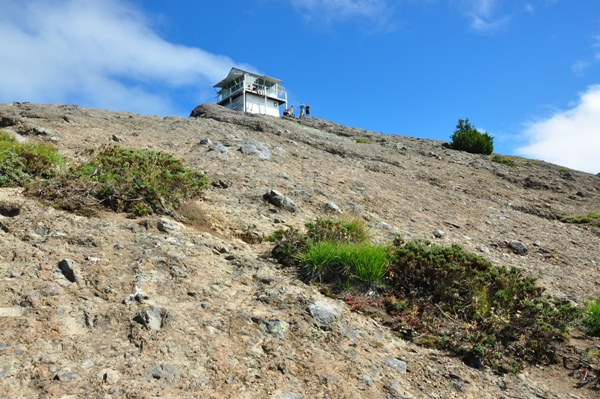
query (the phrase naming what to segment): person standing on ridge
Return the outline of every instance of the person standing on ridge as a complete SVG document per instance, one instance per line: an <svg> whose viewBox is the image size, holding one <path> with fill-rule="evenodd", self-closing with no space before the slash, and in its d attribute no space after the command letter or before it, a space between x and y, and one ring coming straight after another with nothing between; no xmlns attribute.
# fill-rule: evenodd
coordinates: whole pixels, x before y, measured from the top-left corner
<svg viewBox="0 0 600 399"><path fill-rule="evenodd" d="M299 118L303 118L304 116L305 107L304 103L301 102L299 108L300 109L299 114Z"/></svg>
<svg viewBox="0 0 600 399"><path fill-rule="evenodd" d="M306 104L305 109L305 114L307 118L310 118L310 105L308 104Z"/></svg>

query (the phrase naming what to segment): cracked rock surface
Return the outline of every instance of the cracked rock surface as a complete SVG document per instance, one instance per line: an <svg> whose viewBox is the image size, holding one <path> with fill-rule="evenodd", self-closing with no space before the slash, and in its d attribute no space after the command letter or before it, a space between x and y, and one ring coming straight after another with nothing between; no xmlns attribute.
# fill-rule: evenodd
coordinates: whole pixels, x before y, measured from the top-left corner
<svg viewBox="0 0 600 399"><path fill-rule="evenodd" d="M183 225L167 217L128 218L108 211L89 218L58 211L22 194L20 189L0 188L0 397L21 398L106 398L307 398L598 398L598 392L579 384L580 377L559 365L546 368L528 367L520 375L501 375L469 367L447 353L420 347L401 339L371 318L351 310L345 303L326 297L269 257L271 245L263 239L285 225L300 228L315 217L358 217L368 224L376 242L388 242L397 236L427 239L441 245L458 244L498 265L518 266L537 278L548 294L580 304L600 291L600 230L590 226L563 223L560 218L600 211L600 177L546 163L513 157L519 169L491 161L491 157L449 150L443 142L370 132L319 119L295 120L237 113L214 105L200 105L190 118L148 116L63 105L0 104L0 128L33 143L48 142L58 147L61 154L75 161L83 159L84 150L111 144L170 152L187 166L207 173L211 183L203 199L196 201L204 216L202 226ZM293 203L293 211L266 200L263 195L274 191Z"/></svg>

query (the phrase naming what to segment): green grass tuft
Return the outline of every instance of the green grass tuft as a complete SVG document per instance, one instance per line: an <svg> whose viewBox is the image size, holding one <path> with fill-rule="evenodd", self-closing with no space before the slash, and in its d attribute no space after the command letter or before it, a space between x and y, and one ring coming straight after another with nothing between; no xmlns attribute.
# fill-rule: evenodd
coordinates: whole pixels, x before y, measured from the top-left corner
<svg viewBox="0 0 600 399"><path fill-rule="evenodd" d="M584 327L583 330L588 334L593 336L600 337L600 294L596 298L588 302L585 302L585 309L583 313L582 323Z"/></svg>
<svg viewBox="0 0 600 399"><path fill-rule="evenodd" d="M299 259L306 275L315 280L332 282L336 281L341 283L348 281L356 280L369 287L380 283L387 272L387 251L386 247L362 244L344 243L329 241L320 241L309 245L305 251L299 255Z"/></svg>

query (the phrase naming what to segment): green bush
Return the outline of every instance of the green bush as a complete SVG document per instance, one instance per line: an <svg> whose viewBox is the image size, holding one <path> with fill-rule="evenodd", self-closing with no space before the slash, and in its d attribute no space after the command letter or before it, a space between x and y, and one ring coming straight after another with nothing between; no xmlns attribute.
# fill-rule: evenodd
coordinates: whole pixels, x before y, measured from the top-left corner
<svg viewBox="0 0 600 399"><path fill-rule="evenodd" d="M52 145L42 144L18 143L13 136L6 132L0 130L0 187L14 187L23 186L37 178L46 179L55 175L58 171L60 166L64 164L64 160L58 153L58 149Z"/></svg>
<svg viewBox="0 0 600 399"><path fill-rule="evenodd" d="M470 153L490 155L493 151L493 137L487 133L480 133L475 127L471 125L468 118L466 120L460 119L456 127L455 131L451 137L452 141L451 146L452 149L465 151Z"/></svg>
<svg viewBox="0 0 600 399"><path fill-rule="evenodd" d="M481 257L466 252L459 246L442 247L427 243L423 244L398 240L394 244L388 285L393 291L394 296L419 309L421 319L415 327L425 334L432 336L437 347L450 350L468 359L502 370L512 370L514 361L545 362L554 361L553 342L566 338L569 324L578 317L579 311L567 302L552 302L543 296L543 289L535 284L535 280L517 268L496 267Z"/></svg>
<svg viewBox="0 0 600 399"><path fill-rule="evenodd" d="M583 313L582 323L584 327L583 330L588 334L593 336L600 337L600 294L593 300L585 303L585 309Z"/></svg>
<svg viewBox="0 0 600 399"><path fill-rule="evenodd" d="M94 208L105 207L117 212L127 212L134 216L140 216L153 213L164 214L171 213L186 201L199 196L201 191L208 185L207 177L201 173L183 167L182 163L167 153L123 148L116 146L103 148L86 163L72 168L67 172L50 181L40 182L28 187L27 193L38 196L53 203L59 208L85 214L91 213Z"/></svg>

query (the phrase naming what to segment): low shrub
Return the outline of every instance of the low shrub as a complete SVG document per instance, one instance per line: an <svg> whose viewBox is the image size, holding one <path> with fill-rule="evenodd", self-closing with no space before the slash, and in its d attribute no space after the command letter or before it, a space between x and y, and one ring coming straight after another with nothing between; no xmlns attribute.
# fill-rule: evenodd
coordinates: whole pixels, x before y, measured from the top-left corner
<svg viewBox="0 0 600 399"><path fill-rule="evenodd" d="M451 147L452 149L465 151L470 153L490 155L493 151L493 137L487 133L480 133L475 127L470 124L469 119L464 120L460 118L455 131L451 137Z"/></svg>
<svg viewBox="0 0 600 399"><path fill-rule="evenodd" d="M494 155L491 159L493 163L494 162L501 163L514 168L519 168L519 166L516 162L511 159L507 157L498 155Z"/></svg>
<svg viewBox="0 0 600 399"><path fill-rule="evenodd" d="M59 155L57 147L45 144L18 143L13 136L6 132L0 130L0 187L14 187L23 186L37 178L45 179L50 178L56 174L64 163L63 158Z"/></svg>
<svg viewBox="0 0 600 399"><path fill-rule="evenodd" d="M361 144L372 144L370 143L372 142L367 139L356 139L356 143Z"/></svg>
<svg viewBox="0 0 600 399"><path fill-rule="evenodd" d="M333 241L345 243L365 243L370 241L370 235L367 228L364 223L357 219L348 219L334 220L318 218L314 222L310 222L305 225L307 229L307 235L312 242L327 241Z"/></svg>
<svg viewBox="0 0 600 399"><path fill-rule="evenodd" d="M567 223L582 224L591 224L600 227L600 214L596 212L591 212L584 216L574 216L563 218L563 222Z"/></svg>
<svg viewBox="0 0 600 399"><path fill-rule="evenodd" d="M59 208L88 215L94 208L105 207L117 212L126 212L136 217L153 213L162 214L170 214L186 201L199 196L201 191L208 185L207 177L201 173L183 167L182 163L167 153L123 148L118 146L111 146L98 151L87 163L72 168L65 173L49 181L39 182L28 187L27 193L49 201Z"/></svg>
<svg viewBox="0 0 600 399"><path fill-rule="evenodd" d="M396 298L418 308L421 317L418 327L422 334L430 335L438 348L450 350L460 355L469 362L485 364L493 368L508 371L514 368L514 362L544 363L554 360L553 344L567 337L569 323L578 317L578 310L567 302L552 302L543 296L543 289L535 284L535 280L517 268L496 267L481 257L466 252L458 245L447 247L396 240L387 283Z"/></svg>

